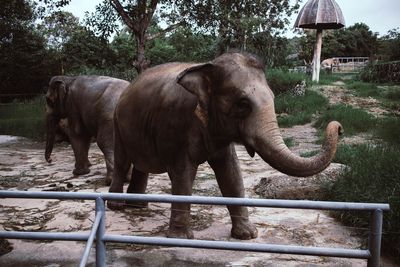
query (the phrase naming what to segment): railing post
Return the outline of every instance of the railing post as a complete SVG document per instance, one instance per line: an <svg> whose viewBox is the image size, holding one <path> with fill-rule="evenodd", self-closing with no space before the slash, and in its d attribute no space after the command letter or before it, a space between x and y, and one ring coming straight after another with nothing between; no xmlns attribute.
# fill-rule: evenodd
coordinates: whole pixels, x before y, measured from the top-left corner
<svg viewBox="0 0 400 267"><path fill-rule="evenodd" d="M104 200L100 197L96 199L96 215L98 212L102 212L103 216L100 220L100 222L96 236L96 266L99 267L105 267L106 265L106 248L105 243L103 240L103 238L105 234L105 205Z"/></svg>
<svg viewBox="0 0 400 267"><path fill-rule="evenodd" d="M379 267L380 261L381 241L382 233L383 211L379 209L372 211L371 217L370 228L369 240L368 244L370 253L371 255L369 259L368 260L368 267Z"/></svg>

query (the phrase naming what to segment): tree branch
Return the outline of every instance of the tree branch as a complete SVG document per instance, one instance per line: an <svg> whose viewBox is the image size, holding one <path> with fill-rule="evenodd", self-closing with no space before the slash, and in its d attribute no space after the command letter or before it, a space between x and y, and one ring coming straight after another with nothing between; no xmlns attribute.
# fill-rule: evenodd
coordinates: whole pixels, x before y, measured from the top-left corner
<svg viewBox="0 0 400 267"><path fill-rule="evenodd" d="M183 22L179 22L179 23L172 25L166 28L161 30L161 31L151 35L147 35L146 38L146 40L150 40L149 41L157 38L161 36L166 33L170 32L176 29L180 26L184 24Z"/></svg>
<svg viewBox="0 0 400 267"><path fill-rule="evenodd" d="M139 31L139 29L135 22L133 21L125 11L123 7L119 1L117 0L110 0L110 3L113 8L118 12L125 23L128 27L136 33L140 32Z"/></svg>

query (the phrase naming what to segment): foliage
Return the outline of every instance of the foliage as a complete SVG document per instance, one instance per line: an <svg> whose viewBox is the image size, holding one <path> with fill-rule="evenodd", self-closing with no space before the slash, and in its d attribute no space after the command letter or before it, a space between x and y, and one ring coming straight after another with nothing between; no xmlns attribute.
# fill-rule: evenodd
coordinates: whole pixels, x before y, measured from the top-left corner
<svg viewBox="0 0 400 267"><path fill-rule="evenodd" d="M171 1L176 3L172 8L179 13L181 18L187 22L195 26L196 30L209 32L219 36L219 49L218 53L221 53L232 47L244 50L246 50L249 42L255 34L266 33L267 35L274 36L282 31L288 23L288 17L299 8L298 3L292 7L289 0L280 0L276 1L266 0L253 2L237 1ZM172 18L174 22L180 18Z"/></svg>
<svg viewBox="0 0 400 267"><path fill-rule="evenodd" d="M348 105L339 104L331 107L322 114L317 120L314 125L318 128L321 129L331 121L339 121L342 125L344 129L344 134L350 136L362 132L367 132L373 129L376 124L376 118L370 114L360 109L352 107Z"/></svg>
<svg viewBox="0 0 400 267"><path fill-rule="evenodd" d="M387 61L399 61L400 59L400 49L399 51L400 43L400 28L396 28L396 29L389 30L387 34L381 38L380 37L379 44L380 49L379 52L379 57Z"/></svg>
<svg viewBox="0 0 400 267"><path fill-rule="evenodd" d="M288 93L278 95L275 99L275 108L278 115L278 122L281 127L291 127L295 125L299 125L311 122L314 115L320 112L326 108L328 104L328 100L317 92L309 90L306 90L305 96L294 96Z"/></svg>
<svg viewBox="0 0 400 267"><path fill-rule="evenodd" d="M360 74L360 78L364 81L368 82L383 83L393 83L400 84L400 61L394 61L396 62L379 63L371 64L365 67Z"/></svg>
<svg viewBox="0 0 400 267"><path fill-rule="evenodd" d="M0 91L4 94L37 94L43 92L43 88L46 84L49 77L53 75L55 71L52 55L46 48L46 41L41 34L34 28L34 22L36 18L33 6L27 1L14 0L10 1L0 1L0 14L1 18L0 23L0 56L1 60L0 67L2 71L0 73Z"/></svg>
<svg viewBox="0 0 400 267"><path fill-rule="evenodd" d="M385 217L383 228L383 250L387 252L391 252L400 259L400 235L391 233L400 233L400 180L397 178L400 177L400 147L382 143L384 144L366 144L346 148L346 156L342 157L342 162L348 166L334 183L328 187L327 199L334 201L359 202L386 203L390 204L391 210L384 215ZM344 223L360 228L364 227L368 227L370 219L369 214L364 212L342 212L337 215Z"/></svg>
<svg viewBox="0 0 400 267"><path fill-rule="evenodd" d="M44 97L40 96L32 100L24 101L15 101L6 105L0 105L0 134L3 134L17 136L22 136L39 140L44 140L45 134L45 104Z"/></svg>
<svg viewBox="0 0 400 267"><path fill-rule="evenodd" d="M363 23L357 23L349 27L337 30L328 30L324 31L323 47L321 53L321 59L336 57L355 57L364 56L368 57L376 54L378 50L378 40L377 33L373 33L367 25ZM300 38L300 42L301 48L300 53L300 57L311 63L313 56L313 52L316 39L314 31L306 30L304 35Z"/></svg>
<svg viewBox="0 0 400 267"><path fill-rule="evenodd" d="M117 61L115 52L108 43L107 40L100 37L96 37L94 33L83 27L78 27L71 35L68 41L64 44L63 53L65 57L64 62L65 68L67 73L75 72L84 68L91 68L104 69L113 67Z"/></svg>
<svg viewBox="0 0 400 267"><path fill-rule="evenodd" d="M266 73L266 77L269 86L276 96L282 93L284 93L288 92L294 88L297 85L302 83L302 81L306 81L307 84L310 80L308 76L307 76L303 73L294 72L290 72L280 69L268 69Z"/></svg>

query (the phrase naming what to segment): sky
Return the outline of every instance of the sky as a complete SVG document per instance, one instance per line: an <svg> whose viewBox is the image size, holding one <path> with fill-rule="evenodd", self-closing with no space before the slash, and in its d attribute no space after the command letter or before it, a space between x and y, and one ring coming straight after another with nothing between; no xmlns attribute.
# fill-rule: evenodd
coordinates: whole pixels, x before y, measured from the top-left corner
<svg viewBox="0 0 400 267"><path fill-rule="evenodd" d="M341 9L345 19L346 26L350 26L362 22L369 26L372 31L377 33L381 36L386 34L389 30L400 27L400 0L336 0ZM103 0L72 0L69 6L64 9L71 12L76 16L83 19L85 11L94 12L96 4L100 3ZM292 31L293 25L298 14L294 14L290 19L290 29L286 35L293 38L294 34ZM302 0L301 6L303 6L306 0ZM290 0L294 4L297 0Z"/></svg>

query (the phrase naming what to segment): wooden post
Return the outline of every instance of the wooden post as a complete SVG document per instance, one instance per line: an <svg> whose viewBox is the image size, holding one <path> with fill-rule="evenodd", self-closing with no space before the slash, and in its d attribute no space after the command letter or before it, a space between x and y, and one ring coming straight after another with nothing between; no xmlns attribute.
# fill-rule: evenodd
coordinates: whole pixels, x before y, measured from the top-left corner
<svg viewBox="0 0 400 267"><path fill-rule="evenodd" d="M314 51L313 64L312 81L316 81L317 83L319 82L320 64L321 53L322 43L322 29L317 29L316 40L317 38L316 43Z"/></svg>

